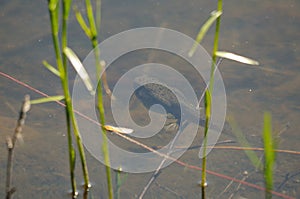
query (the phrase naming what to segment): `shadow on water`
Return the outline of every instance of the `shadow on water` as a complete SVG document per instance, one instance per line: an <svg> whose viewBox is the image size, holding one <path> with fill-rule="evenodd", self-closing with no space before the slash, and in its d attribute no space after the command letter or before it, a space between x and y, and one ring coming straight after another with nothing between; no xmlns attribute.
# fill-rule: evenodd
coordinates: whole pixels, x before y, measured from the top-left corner
<svg viewBox="0 0 300 199"><path fill-rule="evenodd" d="M261 147L261 133L264 110L271 110L274 121L274 131L280 131L288 121L291 127L281 135L279 148L300 151L298 134L300 113L300 98L298 86L300 84L299 61L300 41L298 37L300 16L299 12L300 4L297 0L277 1L241 1L236 0L225 2L221 28L220 49L234 52L254 58L261 63L260 67L269 69L269 71L252 68L224 60L220 68L225 84L228 103L227 112L233 115L252 146ZM66 129L64 125L64 108L52 103L32 107L28 116L24 132L24 145L17 144L15 156L13 185L18 188L14 198L68 198L67 191L70 187L68 172ZM59 80L42 67L42 60L47 60L54 64L47 6L45 2L25 4L20 1L4 1L0 7L1 21L0 70L51 95L61 94ZM186 2L160 1L135 2L129 1L103 1L103 10L101 35L102 39L127 29L146 26L162 26L182 32L194 38L199 28L215 7L215 2L191 1ZM145 198L197 198L201 190L197 185L201 172L173 164L163 170L148 191ZM183 73L195 86L198 95L203 87L203 82L185 62L171 55L155 52L149 51L130 53L114 63L108 72L109 85L113 86L121 75L133 66L154 60L169 65ZM33 99L41 96L1 76L0 81L0 134L0 154L6 154L5 137L13 131L19 108L24 95L29 93ZM256 172L243 151L221 150L215 149L209 155L207 169L241 179L245 179L245 170L248 174L247 181L264 187L262 172ZM287 177L299 172L299 159L296 155L278 154L276 162L274 184L278 191L294 197L300 194L299 175L283 183ZM264 192L235 183L226 188L230 181L209 174L208 197L229 198L233 193L235 197L263 198ZM151 177L151 173L144 174L129 174L121 188L121 198L136 198ZM88 162L91 179L94 185L92 192L95 198L106 198L106 186L103 179L104 169L102 165L88 154ZM91 49L89 44L78 27L73 17L70 23L70 45L83 59ZM148 124L147 110L133 97L131 116L143 124ZM145 141L150 146L164 145L173 135L164 132ZM189 164L199 166L198 148L187 152L179 159ZM112 141L127 149L138 150L135 145L128 143L114 135L109 135ZM6 155L0 155L0 179L5 179ZM209 33L202 44L210 52L213 36ZM220 140L235 139L232 133L228 132L221 135ZM202 128L191 146L199 145L202 138ZM4 198L4 181L1 181L0 197ZM113 122L108 110L106 119ZM109 110L109 102L107 97L104 103ZM74 71L69 74L74 79ZM77 171L81 173L78 162ZM257 152L260 157L263 153Z"/></svg>

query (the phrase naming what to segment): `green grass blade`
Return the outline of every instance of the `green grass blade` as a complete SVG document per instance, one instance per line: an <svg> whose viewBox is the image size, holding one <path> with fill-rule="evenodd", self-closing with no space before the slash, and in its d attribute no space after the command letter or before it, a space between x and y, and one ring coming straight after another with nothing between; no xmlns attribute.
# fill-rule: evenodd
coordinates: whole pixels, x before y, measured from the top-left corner
<svg viewBox="0 0 300 199"><path fill-rule="evenodd" d="M58 0L49 0L48 3L48 9L52 11L56 9L58 5Z"/></svg>
<svg viewBox="0 0 300 199"><path fill-rule="evenodd" d="M57 95L59 96L54 96L42 98L37 99L33 100L30 101L31 104L39 104L49 102L60 101L64 99L65 97L62 95Z"/></svg>
<svg viewBox="0 0 300 199"><path fill-rule="evenodd" d="M53 34L57 35L59 31L59 1L57 0L49 0L48 8L51 15L52 15L51 18L52 29Z"/></svg>
<svg viewBox="0 0 300 199"><path fill-rule="evenodd" d="M87 17L89 22L91 33L93 37L91 38L92 40L97 38L94 38L94 36L97 36L97 29L94 18L93 10L92 5L90 0L85 0L87 13Z"/></svg>
<svg viewBox="0 0 300 199"><path fill-rule="evenodd" d="M207 186L206 179L206 153L207 143L208 125L210 120L211 108L211 98L210 94L213 92L214 82L214 73L215 69L216 57L215 52L217 51L218 47L218 41L220 29L220 17L222 13L222 0L218 0L218 3L217 12L213 12L211 17L207 20L210 22L206 22L202 27L196 39L198 43L200 42L207 31L214 21L216 20L216 27L214 37L214 45L212 53L212 63L210 77L210 82L208 90L205 93L205 100L206 122L205 127L204 144L203 155L205 155L202 160L202 170L201 195L202 199L206 199L206 184ZM197 45L197 43L193 43L195 44L189 53L190 58L191 57L196 49ZM201 30L203 35L202 37L201 35Z"/></svg>
<svg viewBox="0 0 300 199"><path fill-rule="evenodd" d="M48 11L49 9L51 23L52 31L54 34L58 33L59 27L59 22L58 24L59 18L59 1L57 0L49 0L48 3Z"/></svg>
<svg viewBox="0 0 300 199"><path fill-rule="evenodd" d="M100 53L98 47L97 48L98 43L98 39L97 28L95 23L92 5L90 1L91 0L85 0L86 9L87 17L89 24L89 29L88 27L85 23L83 19L78 20L80 21L78 22L83 24L81 25L85 32L90 30L90 34L88 31L88 36L91 41L94 51L96 66L96 75L99 82L96 89L98 91L97 94L97 103L99 111L100 118L100 122L102 126L102 133L103 139L102 146L102 150L104 157L104 161L106 165L107 186L108 190L108 198L112 199L114 198L112 181L110 163L108 145L108 139L106 133L105 125L104 108L103 104L102 87L102 83L100 77L102 69L100 62ZM79 19L81 17L82 19L82 16L78 15Z"/></svg>
<svg viewBox="0 0 300 199"><path fill-rule="evenodd" d="M216 54L216 56L223 58L230 59L228 60L233 60L238 62L247 64L252 65L259 65L259 62L256 61L252 59L238 55L233 53L222 51L217 51Z"/></svg>
<svg viewBox="0 0 300 199"><path fill-rule="evenodd" d="M206 169L207 163L206 165L207 155L206 153L207 149L207 143L209 124L211 117L211 96L209 88L205 93L204 103L205 107L205 125L204 132L203 147L203 151L202 158L203 156L202 163L202 173L201 186L203 189L207 186L206 177Z"/></svg>
<svg viewBox="0 0 300 199"><path fill-rule="evenodd" d="M61 79L63 79L65 75L65 72L62 61L60 45L59 36L59 1L57 0L49 0L48 2L48 6L50 17L51 29L53 44L54 49L55 53L56 61L58 70L60 74Z"/></svg>
<svg viewBox="0 0 300 199"><path fill-rule="evenodd" d="M264 119L263 136L264 146L265 164L264 173L266 188L266 198L272 198L272 195L270 191L273 189L273 167L275 159L274 146L274 144L272 136L272 132L271 115L268 111L264 115Z"/></svg>
<svg viewBox="0 0 300 199"><path fill-rule="evenodd" d="M98 33L100 31L101 23L101 0L96 0L96 25Z"/></svg>
<svg viewBox="0 0 300 199"><path fill-rule="evenodd" d="M70 11L72 0L63 0L64 8L64 17L67 17L64 19L68 19L68 18Z"/></svg>
<svg viewBox="0 0 300 199"><path fill-rule="evenodd" d="M92 82L87 72L81 62L77 56L71 49L67 47L63 50L66 55L76 71L84 83L86 87L91 94L94 94L93 85L92 87Z"/></svg>
<svg viewBox="0 0 300 199"><path fill-rule="evenodd" d="M85 33L90 40L92 37L92 33L90 29L87 25L80 12L77 7L74 7L75 15L78 22L82 29Z"/></svg>
<svg viewBox="0 0 300 199"><path fill-rule="evenodd" d="M101 75L102 67L100 63L100 52L97 46L98 44L98 39L97 28L95 23L93 11L92 6L90 0L85 0L87 16L89 23L91 34L90 40L94 49L95 60L96 64L96 73L97 79L101 80L98 82L97 87L97 98L98 104L97 102L100 118L100 122L102 126L102 135L103 139L102 144L102 151L104 156L104 160L106 167L107 186L108 190L108 198L110 199L114 199L112 180L111 174L110 161L108 143L108 139L106 134L106 130L104 126L105 124L105 118L103 102L102 89L102 80L100 79Z"/></svg>
<svg viewBox="0 0 300 199"><path fill-rule="evenodd" d="M44 59L43 64L43 65L51 72L57 76L60 77L60 73L56 68L51 65L46 61Z"/></svg>
<svg viewBox="0 0 300 199"><path fill-rule="evenodd" d="M60 77L64 93L66 105L66 112L65 110L66 115L68 142L69 153L70 169L70 173L72 192L73 197L77 197L77 190L76 185L75 174L73 170L72 169L72 151L74 150L72 142L71 129L72 129L71 125L71 121L72 109L71 100L69 92L67 74L66 61L62 61L66 59L64 58L66 57L62 58L60 41L59 40L59 10L60 12L59 5L59 1L57 0L49 0L48 3L50 18L52 37L55 54L58 69L60 73ZM66 25L67 20L66 15L63 15L64 20L63 21L62 30L63 28L62 35L62 45L67 43L66 42Z"/></svg>
<svg viewBox="0 0 300 199"><path fill-rule="evenodd" d="M190 58L191 57L192 57L196 49L198 44L201 43L202 40L209 29L212 25L215 20L220 16L221 16L222 12L220 11L213 11L211 14L211 16L209 18L204 24L201 28L196 38L196 40L194 44L188 54Z"/></svg>

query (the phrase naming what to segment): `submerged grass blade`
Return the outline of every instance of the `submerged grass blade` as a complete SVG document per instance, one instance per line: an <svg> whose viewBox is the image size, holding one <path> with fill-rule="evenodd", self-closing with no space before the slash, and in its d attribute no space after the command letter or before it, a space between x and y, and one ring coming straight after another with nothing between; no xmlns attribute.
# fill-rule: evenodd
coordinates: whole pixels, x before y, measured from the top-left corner
<svg viewBox="0 0 300 199"><path fill-rule="evenodd" d="M245 57L229 52L221 51L217 51L216 54L216 56L223 58L224 58L236 61L238 62L247 64L252 65L259 65L259 62L256 61L252 59Z"/></svg>
<svg viewBox="0 0 300 199"><path fill-rule="evenodd" d="M197 48L197 45L201 42L205 35L216 19L220 16L221 16L222 12L220 11L213 11L211 14L211 16L209 18L204 24L201 28L196 38L196 40L194 44L188 54L190 56L188 57L192 57Z"/></svg>
<svg viewBox="0 0 300 199"><path fill-rule="evenodd" d="M116 191L115 193L116 199L121 199L121 187L125 182L128 176L127 172L122 178L122 169L121 167L117 170L116 171Z"/></svg>
<svg viewBox="0 0 300 199"><path fill-rule="evenodd" d="M264 168L264 172L266 191L266 195L265 195L267 199L272 198L272 194L271 192L273 188L273 167L275 159L274 145L274 141L272 137L272 133L271 114L268 112L267 111L264 115L264 122L263 133L264 149L265 161Z"/></svg>
<svg viewBox="0 0 300 199"><path fill-rule="evenodd" d="M243 147L247 147L247 148L251 147L251 146L245 137L243 133L239 127L238 126L233 116L228 116L227 119L227 121L230 125L232 129L232 131L236 137L239 144ZM258 167L261 171L263 169L262 166L261 162L259 158L254 151L248 150L246 150L244 151L248 158L251 162L253 166L257 169Z"/></svg>

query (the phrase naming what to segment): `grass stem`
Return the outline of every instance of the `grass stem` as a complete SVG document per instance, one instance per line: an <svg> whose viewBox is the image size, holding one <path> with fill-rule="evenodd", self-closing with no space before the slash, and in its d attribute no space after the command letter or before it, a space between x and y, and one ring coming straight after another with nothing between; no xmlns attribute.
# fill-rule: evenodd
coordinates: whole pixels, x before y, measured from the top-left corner
<svg viewBox="0 0 300 199"><path fill-rule="evenodd" d="M216 20L216 26L214 38L214 44L212 54L212 63L210 77L210 82L209 87L210 88L205 91L205 115L206 119L204 133L203 149L202 170L201 184L202 192L202 199L206 199L205 192L205 187L207 186L206 177L206 156L207 140L209 124L211 117L211 94L213 93L214 81L214 73L216 65L217 56L216 53L218 50L219 39L220 25L221 16L219 16ZM222 12L222 0L218 0L217 12L223 13Z"/></svg>
<svg viewBox="0 0 300 199"><path fill-rule="evenodd" d="M56 59L57 67L59 72L65 100L65 110L67 126L69 158L70 172L71 183L72 191L72 195L75 199L78 193L77 192L74 169L75 171L75 152L72 141L72 126L76 140L80 157L84 177L85 185L85 189L88 189L90 186L87 167L84 150L74 112L71 100L71 97L68 84L69 84L67 70L68 72L67 63L67 59L66 55L61 51L67 47L68 40L67 33L67 26L71 4L71 0L63 0L62 3L63 8L62 11L62 31L61 46L59 39L59 0L49 0L48 5L50 17L51 29L54 48Z"/></svg>
<svg viewBox="0 0 300 199"><path fill-rule="evenodd" d="M272 137L272 127L271 120L272 122L271 115L268 111L264 115L264 124L263 131L264 151L264 156L265 154L264 160L265 158L264 171L265 183L266 189L265 198L268 199L272 198L272 194L271 192L273 188L273 168L275 160L274 143L274 141Z"/></svg>
<svg viewBox="0 0 300 199"><path fill-rule="evenodd" d="M90 0L85 0L87 13L87 16L89 23L90 40L93 48L94 50L94 54L96 66L96 73L98 82L97 87L97 106L99 111L100 117L100 121L102 132L102 153L103 153L106 170L106 175L108 190L108 197L109 199L113 199L114 198L113 189L111 170L110 166L110 162L108 146L108 140L105 127L105 112L103 104L102 83L101 78L101 74L103 70L105 70L104 66L102 66L100 59L100 51L98 47L98 33L96 23L94 17L92 6ZM98 21L98 26L100 25L100 21ZM107 85L106 80L105 78L105 85ZM101 7L97 9L101 11ZM100 3L98 6L101 6L101 1ZM102 73L105 74L105 71ZM99 18L97 19L100 20ZM99 12L98 15L99 16Z"/></svg>

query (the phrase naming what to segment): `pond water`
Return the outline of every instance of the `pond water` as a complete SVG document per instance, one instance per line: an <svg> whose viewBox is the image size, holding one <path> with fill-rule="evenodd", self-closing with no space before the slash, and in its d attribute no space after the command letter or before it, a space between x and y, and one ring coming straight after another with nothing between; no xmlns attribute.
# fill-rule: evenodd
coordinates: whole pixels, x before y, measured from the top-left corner
<svg viewBox="0 0 300 199"><path fill-rule="evenodd" d="M258 68L226 60L222 62L219 68L225 84L227 100L227 115L234 119L252 147L262 147L261 134L264 111L271 111L273 119L273 130L279 139L278 149L300 151L299 142L300 94L299 90L300 80L299 58L300 46L299 32L300 28L300 2L296 0L275 1L267 0L260 1L256 0L247 1L234 0L224 2L224 12L221 20L220 49L251 57L261 62ZM69 198L68 193L70 186L68 171L68 159L66 131L63 106L53 103L33 106L29 113L24 130L24 144L18 144L15 151L13 185L18 189L13 198ZM49 18L46 1L26 3L19 1L2 1L0 11L0 41L0 71L50 95L57 95L62 93L59 80L42 66L42 61L46 60L54 65L54 54L51 40ZM104 0L102 4L102 20L100 34L101 41L113 35L126 30L139 27L162 27L173 29L195 38L201 26L216 7L216 2L191 0L187 1L156 0L146 1L112 1ZM4 197L7 152L5 142L6 136L11 135L15 126L19 108L24 95L29 93L32 99L41 97L39 94L1 75L0 80L0 147L0 198ZM200 171L174 163L162 170L143 198L199 198L201 191L197 184L201 176ZM193 83L197 96L203 88L203 83L193 69L182 60L168 53L145 50L145 51L129 53L113 63L107 74L109 85L113 86L126 71L139 64L153 62L164 63L178 70ZM264 187L263 173L256 170L242 150L215 149L208 156L208 170ZM299 155L288 153L277 153L274 174L274 191L294 198L300 197L300 161ZM209 198L264 198L264 192L244 184L232 183L223 177L209 174L207 194ZM87 152L87 159L93 187L90 194L95 198L106 198L107 194L104 169L103 165ZM137 198L151 177L152 173L138 174L123 174L125 180L120 189L121 198ZM72 15L70 21L70 46L83 60L91 50L90 44ZM132 116L139 124L147 124L149 120L146 110L137 99L132 98ZM198 156L199 147L185 152L179 160L201 168L201 161ZM164 144L174 136L163 131L161 134L143 142L143 138L138 140L151 146ZM133 151L141 149L112 134L109 138L117 144ZM202 44L207 51L211 52L213 41L213 27L205 37ZM238 140L231 131L222 134L219 140ZM203 130L200 128L192 146L199 146ZM112 122L109 110L109 98L105 96L105 105L107 109L107 120ZM82 182L80 165L78 161L77 168L77 184ZM75 77L75 72L71 70L69 75L72 82ZM83 12L82 2L75 2ZM256 152L257 156L262 157L263 152ZM238 142L229 145L241 146ZM274 199L282 197L274 195ZM287 123L290 127L285 130ZM242 175L247 171L248 175Z"/></svg>

